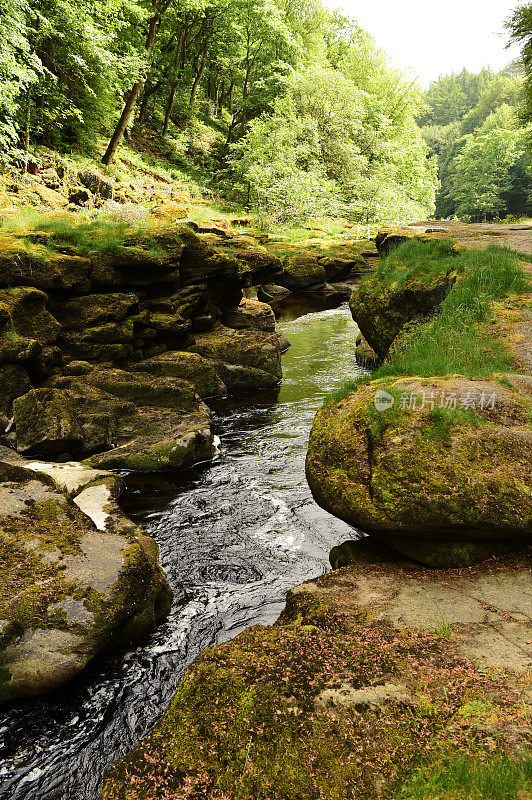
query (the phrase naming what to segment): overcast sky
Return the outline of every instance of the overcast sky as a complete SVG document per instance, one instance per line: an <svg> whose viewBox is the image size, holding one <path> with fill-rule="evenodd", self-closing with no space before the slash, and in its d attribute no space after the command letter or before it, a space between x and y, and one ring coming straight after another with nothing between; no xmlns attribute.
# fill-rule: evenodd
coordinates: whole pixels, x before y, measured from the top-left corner
<svg viewBox="0 0 532 800"><path fill-rule="evenodd" d="M503 24L514 8L524 4L524 0L445 0L437 3L432 0L326 0L326 5L331 8L340 8L348 15L355 18L364 29L371 33L380 47L388 52L394 65L406 70L409 66L425 87L441 74L461 71L463 67L477 73L484 65L502 70L519 52L518 48L506 49L507 36Z"/></svg>

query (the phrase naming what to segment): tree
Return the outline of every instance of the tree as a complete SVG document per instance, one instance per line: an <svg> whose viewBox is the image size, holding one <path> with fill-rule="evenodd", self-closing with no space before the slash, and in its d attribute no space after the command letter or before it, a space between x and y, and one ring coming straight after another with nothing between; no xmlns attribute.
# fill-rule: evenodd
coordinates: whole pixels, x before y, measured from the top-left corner
<svg viewBox="0 0 532 800"><path fill-rule="evenodd" d="M147 21L147 33L144 46L145 64L128 94L120 117L110 140L102 161L106 166L110 164L119 146L136 105L139 97L143 91L146 79L149 73L151 55L163 16L172 0L154 0L150 15Z"/></svg>
<svg viewBox="0 0 532 800"><path fill-rule="evenodd" d="M522 116L526 125L532 123L532 2L517 9L516 9L506 24L510 33L511 41L518 42L522 45L522 59L526 76L525 87L525 100L522 112Z"/></svg>
<svg viewBox="0 0 532 800"><path fill-rule="evenodd" d="M434 171L426 160L427 150L412 115L393 119L386 113L387 103L360 88L338 70L324 66L298 71L292 76L287 95L277 100L272 114L265 115L252 124L242 147L236 151L235 166L252 185L262 206L267 205L273 212L294 218L302 218L316 212L317 206L327 213L344 215L361 222L389 220L405 221L409 217L432 213L436 181Z"/></svg>
<svg viewBox="0 0 532 800"><path fill-rule="evenodd" d="M456 212L459 217L478 222L499 217L505 206L503 194L511 189L510 168L514 165L520 154L519 143L519 132L495 127L490 131L479 136L468 136L464 148L455 160L450 195L456 206Z"/></svg>
<svg viewBox="0 0 532 800"><path fill-rule="evenodd" d="M0 0L0 149L5 151L15 146L18 138L17 123L22 101L26 97L26 110L30 102L30 90L43 73L43 65L32 48L30 38L34 33L29 21L30 9L27 0Z"/></svg>

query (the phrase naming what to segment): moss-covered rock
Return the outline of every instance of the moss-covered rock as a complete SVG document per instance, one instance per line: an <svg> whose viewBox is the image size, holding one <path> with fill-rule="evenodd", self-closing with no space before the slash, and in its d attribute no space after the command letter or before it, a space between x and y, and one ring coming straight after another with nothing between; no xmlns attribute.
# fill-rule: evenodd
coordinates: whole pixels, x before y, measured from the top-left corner
<svg viewBox="0 0 532 800"><path fill-rule="evenodd" d="M321 288L325 285L327 279L325 266L317 260L317 257L311 256L294 256L286 256L283 262L283 270L277 279L281 285L294 290L317 290Z"/></svg>
<svg viewBox="0 0 532 800"><path fill-rule="evenodd" d="M407 323L428 317L439 306L452 286L457 275L451 271L443 275L413 277L401 284L384 285L376 279L366 281L351 297L350 304L351 313L368 343L381 359L385 357L394 340Z"/></svg>
<svg viewBox="0 0 532 800"><path fill-rule="evenodd" d="M340 402L327 405L317 415L310 438L307 460L307 478L316 501L332 514L394 546L411 557L432 566L466 565L489 555L528 544L532 530L532 432L526 403L518 392L494 382L459 379L385 379L363 385Z"/></svg>
<svg viewBox="0 0 532 800"><path fill-rule="evenodd" d="M167 409L155 408L142 408L136 413L122 420L115 431L115 446L111 449L88 458L87 463L91 466L106 469L133 470L144 472L152 472L170 468L183 469L193 466L198 463L211 460L215 453L214 439L209 408L201 402L194 412L184 414Z"/></svg>
<svg viewBox="0 0 532 800"><path fill-rule="evenodd" d="M13 402L13 411L16 428L18 452L28 456L37 456L51 459L67 455L74 456L79 453L82 443L82 433L70 395L60 390L51 388L41 388L32 390Z"/></svg>
<svg viewBox="0 0 532 800"><path fill-rule="evenodd" d="M56 318L65 329L83 329L110 323L120 322L128 316L139 312L139 301L138 296L132 293L106 293L98 294L94 293L80 297L59 298L50 303L50 308Z"/></svg>
<svg viewBox="0 0 532 800"><path fill-rule="evenodd" d="M10 416L12 411L12 404L14 399L23 395L30 391L32 387L27 370L23 366L16 364L0 364L0 413L6 414Z"/></svg>
<svg viewBox="0 0 532 800"><path fill-rule="evenodd" d="M130 367L134 372L138 371L160 377L176 378L190 382L199 396L203 399L227 394L227 388L219 375L214 362L195 353L184 351L170 351L140 362Z"/></svg>
<svg viewBox="0 0 532 800"><path fill-rule="evenodd" d="M370 370L374 369L381 363L381 359L377 355L373 349L362 335L361 333L357 338L356 342L355 357L358 364L364 368Z"/></svg>
<svg viewBox="0 0 532 800"><path fill-rule="evenodd" d="M424 569L387 563L368 556L366 564L332 573L290 591L285 612L275 626L250 628L231 642L207 650L189 667L169 708L152 733L110 771L103 788L101 800L154 800L161 797L244 800L306 800L310 798L384 800L406 796L401 788L422 763L429 770L444 753L476 756L481 764L501 755L516 765L527 745L526 672L530 663L523 646L532 633L526 595L531 561L492 564L491 572L468 570L445 573L445 585ZM516 771L526 789L523 772Z"/></svg>
<svg viewBox="0 0 532 800"><path fill-rule="evenodd" d="M76 465L57 465L26 461L3 449L0 453L0 573L0 701L43 693L56 689L81 671L91 659L150 632L156 621L169 610L170 590L157 565L156 551L139 529L122 515L115 502L120 483L115 476Z"/></svg>
<svg viewBox="0 0 532 800"><path fill-rule="evenodd" d="M217 325L213 330L195 337L195 344L189 349L215 361L221 366L221 376L224 382L229 388L270 386L275 384L281 379L282 375L279 341L275 334L254 329L236 330ZM235 379L231 380L231 374L235 375Z"/></svg>
<svg viewBox="0 0 532 800"><path fill-rule="evenodd" d="M61 326L47 309L48 296L43 292L34 288L16 287L0 293L0 301L9 311L11 319L11 329L17 335L35 340L44 345L54 343L60 334Z"/></svg>
<svg viewBox="0 0 532 800"><path fill-rule="evenodd" d="M117 397L130 401L140 406L154 406L188 412L196 410L198 406L198 398L191 383L174 377L157 377L149 373L127 371L114 369L95 370L88 375L86 379L89 384Z"/></svg>
<svg viewBox="0 0 532 800"><path fill-rule="evenodd" d="M5 242L0 241L0 286L28 286L47 291L49 290L60 291L69 290L85 283L91 270L91 263L89 259L79 255L59 253L51 253L43 246L33 246L29 248L13 240Z"/></svg>
<svg viewBox="0 0 532 800"><path fill-rule="evenodd" d="M291 294L290 290L283 286L279 286L275 284L268 284L264 285L260 285L257 290L257 294L258 300L264 303L272 304L280 302L288 298Z"/></svg>
<svg viewBox="0 0 532 800"><path fill-rule="evenodd" d="M223 309L223 322L227 327L235 329L246 329L250 328L270 332L275 332L275 316L269 304L249 299L243 299L240 303L238 307L230 309Z"/></svg>

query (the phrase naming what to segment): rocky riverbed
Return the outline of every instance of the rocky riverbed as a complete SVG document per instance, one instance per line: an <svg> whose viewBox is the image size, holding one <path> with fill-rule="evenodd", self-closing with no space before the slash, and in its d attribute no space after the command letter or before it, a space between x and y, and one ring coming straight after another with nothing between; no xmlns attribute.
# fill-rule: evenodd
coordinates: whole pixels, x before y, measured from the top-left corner
<svg viewBox="0 0 532 800"><path fill-rule="evenodd" d="M326 402L316 418L310 441L306 472L315 498L326 510L372 534L369 539L345 543L331 552L332 573L292 590L277 625L250 629L231 642L204 653L187 672L169 708L150 736L110 772L101 797L107 800L199 796L207 798L330 798L463 797L466 784L484 797L507 776L507 797L529 798L529 737L532 599L530 572L530 407L529 266L509 255L480 250L478 257L463 256L462 242L449 242L449 229L435 231L435 241L446 240L415 261L412 276L387 285L378 269L350 304L375 364L384 364L376 378L348 383ZM463 369L430 372L434 354L408 372L408 345L435 331L442 313L450 319L469 302L475 309L458 332L470 337L471 351L459 347L455 363ZM433 234L424 225L421 230L385 231L377 240L383 251L413 237L421 250ZM436 395L485 397L474 407L436 406ZM484 290L495 278L484 270L500 270L509 276L509 289ZM424 265L443 250L446 261L423 277ZM399 399L419 393L435 403L406 404ZM455 286L463 288L459 301L445 303ZM491 370L490 364L506 364L506 370Z"/></svg>

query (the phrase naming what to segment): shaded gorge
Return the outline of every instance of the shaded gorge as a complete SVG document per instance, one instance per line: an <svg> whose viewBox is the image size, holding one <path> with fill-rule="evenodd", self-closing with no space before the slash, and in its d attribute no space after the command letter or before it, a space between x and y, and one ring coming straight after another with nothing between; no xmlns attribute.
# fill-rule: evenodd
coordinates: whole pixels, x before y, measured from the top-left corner
<svg viewBox="0 0 532 800"><path fill-rule="evenodd" d="M287 590L328 570L330 548L353 537L353 529L326 513L313 502L303 473L309 431L315 414L327 394L360 372L354 357L357 329L346 304L336 309L309 311L308 302L304 308L294 303L282 309L277 328L293 345L283 358L284 381L279 391L218 402L214 409L216 434L221 438L216 461L180 475L130 476L122 505L160 544L160 560L176 597L171 614L141 646L91 666L84 675L53 696L20 702L0 712L0 798L7 800L97 800L105 769L131 749L164 712L187 665L205 648L231 638L250 625L273 623L282 610Z"/></svg>

